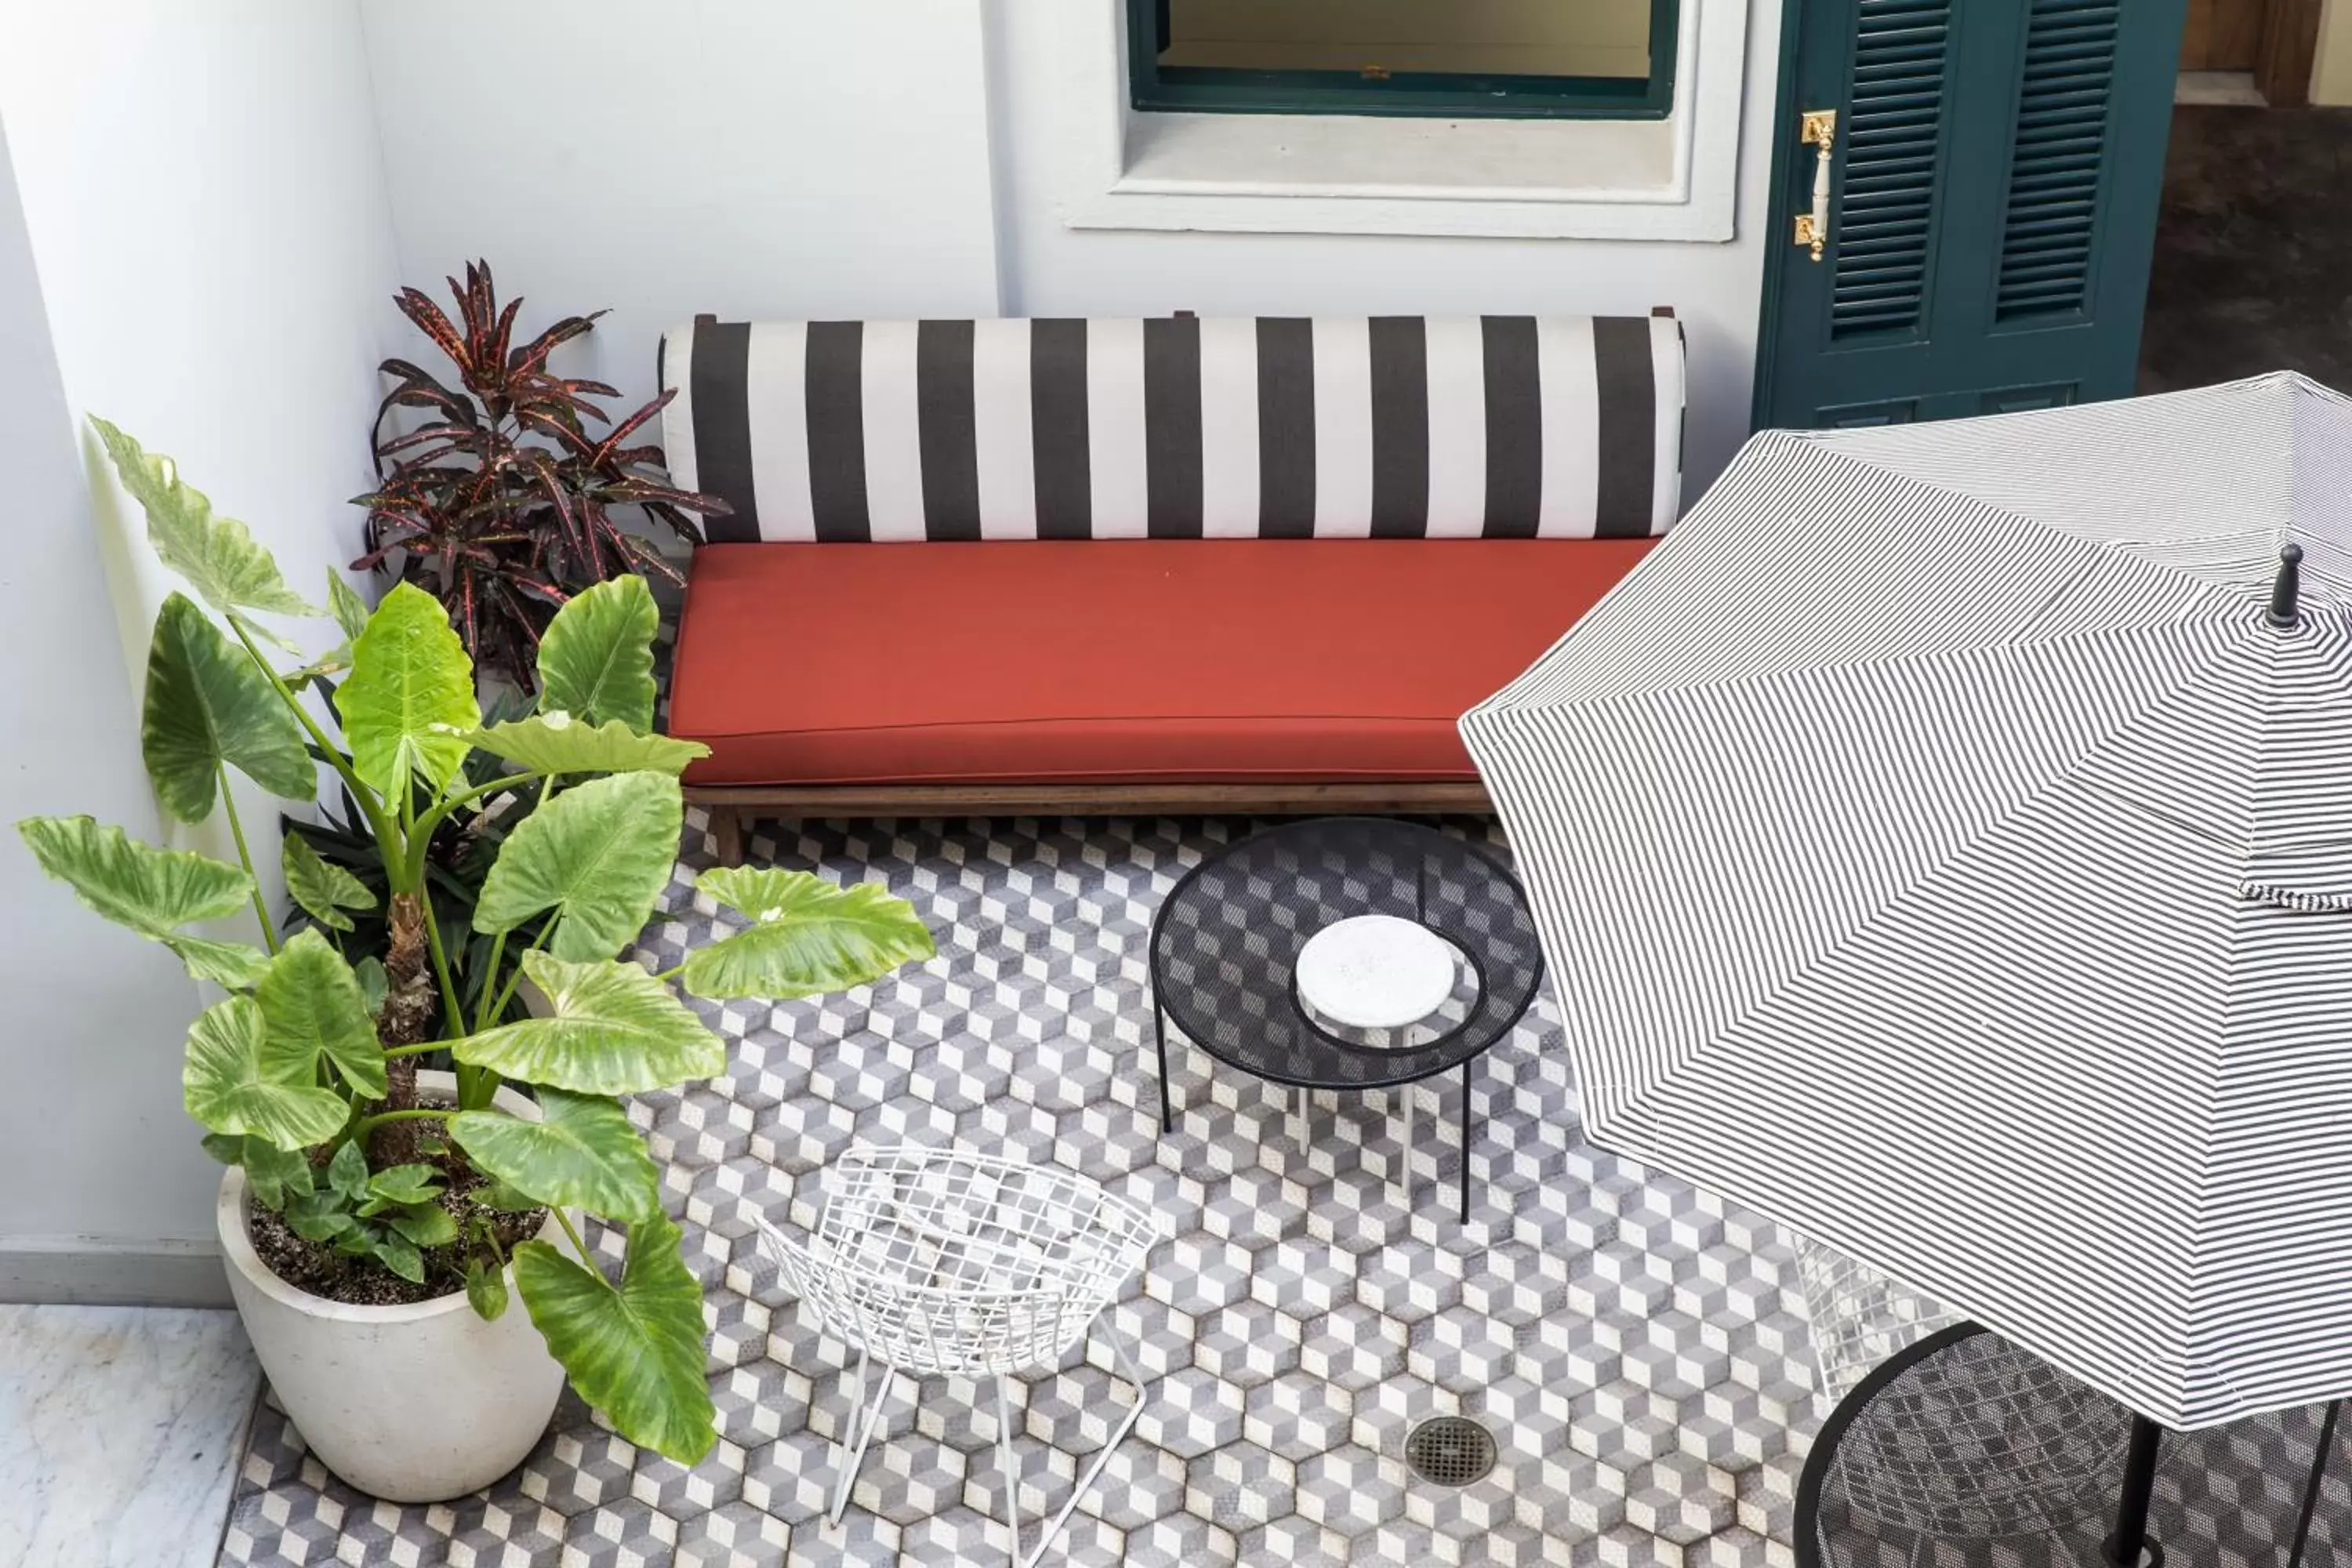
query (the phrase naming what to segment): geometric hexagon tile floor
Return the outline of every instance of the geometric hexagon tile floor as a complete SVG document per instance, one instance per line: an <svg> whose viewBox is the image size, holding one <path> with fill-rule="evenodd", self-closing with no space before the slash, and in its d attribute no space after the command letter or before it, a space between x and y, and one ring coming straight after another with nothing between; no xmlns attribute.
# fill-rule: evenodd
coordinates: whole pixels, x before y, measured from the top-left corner
<svg viewBox="0 0 2352 1568"><path fill-rule="evenodd" d="M751 857L885 885L914 900L939 939L939 958L841 997L699 1007L731 1047L726 1079L636 1100L705 1292L721 1442L692 1470L632 1448L568 1395L551 1434L520 1470L478 1498L423 1508L374 1503L330 1479L273 1406L255 1422L221 1562L578 1568L1002 1562L1007 1546L992 1404L950 1380L899 1380L841 1531L821 1522L850 1392L842 1347L817 1332L757 1253L751 1215L798 1228L814 1221L825 1163L856 1142L958 1143L1070 1166L1148 1203L1171 1232L1100 1327L1125 1339L1149 1384L1143 1415L1065 1536L1071 1563L1182 1568L1238 1564L1555 1564L1675 1568L1785 1564L1794 1481L1816 1414L1797 1268L1782 1233L1679 1183L1587 1146L1548 999L1475 1066L1471 1222L1455 1218L1459 1083L1424 1089L1412 1151L1392 1094L1317 1097L1304 1140L1279 1091L1171 1044L1179 1130L1159 1135L1144 942L1157 900L1205 848L1250 830L1242 821L760 824ZM1024 1536L1108 1436L1122 1403L1101 1339L1029 1387L1012 1415ZM1481 1419L1497 1437L1496 1468L1466 1489L1420 1481L1401 1458L1412 1425L1452 1412ZM644 933L639 953L663 967L714 928L688 880L709 853L696 818L665 915Z"/></svg>

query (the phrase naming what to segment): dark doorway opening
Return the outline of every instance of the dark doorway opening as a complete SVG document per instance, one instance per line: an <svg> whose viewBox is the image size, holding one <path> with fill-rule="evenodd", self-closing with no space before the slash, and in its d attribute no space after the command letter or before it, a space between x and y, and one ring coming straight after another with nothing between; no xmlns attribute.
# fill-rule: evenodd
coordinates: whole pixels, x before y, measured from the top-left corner
<svg viewBox="0 0 2352 1568"><path fill-rule="evenodd" d="M2338 389L2352 391L2352 109L2306 106L2313 57L2298 0L2268 0L2281 19L2272 35L2281 58L2265 71L2263 55L2240 59L2250 28L2230 17L2226 0L2192 5L2182 58L2184 69L2173 118L2143 327L2137 391L2165 392L2290 368Z"/></svg>

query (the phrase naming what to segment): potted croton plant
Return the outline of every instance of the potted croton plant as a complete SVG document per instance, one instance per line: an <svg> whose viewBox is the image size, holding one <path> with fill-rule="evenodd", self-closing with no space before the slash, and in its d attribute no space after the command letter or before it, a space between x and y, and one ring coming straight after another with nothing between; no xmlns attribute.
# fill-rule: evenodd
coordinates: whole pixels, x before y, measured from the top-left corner
<svg viewBox="0 0 2352 1568"><path fill-rule="evenodd" d="M728 1055L673 987L707 998L802 996L858 984L934 951L912 909L881 890L769 868L704 872L699 889L746 923L662 974L622 959L672 877L683 816L677 773L702 747L653 733L655 608L643 580L625 575L572 597L548 623L537 653L538 712L483 726L468 658L440 605L404 583L370 614L336 577L329 595L346 642L324 661L282 668L260 615L314 616L249 533L114 426L95 422L123 483L144 508L155 553L187 584L159 612L148 667L142 749L161 805L183 823L226 811L239 863L146 845L86 816L30 818L17 825L37 858L97 911L174 951L194 976L223 992L189 1030L184 1100L226 1171L217 1211L233 1292L271 1384L314 1454L353 1487L392 1500L440 1500L480 1489L520 1461L545 1428L566 1380L627 1439L688 1464L714 1442L700 1290L663 1205L658 1173L620 1098L724 1072ZM289 835L284 862L289 891L311 921L290 937L268 915L226 784L230 768L288 799L310 799L322 764L339 778L380 856L391 936L385 959L349 963L336 939L378 896ZM436 921L425 849L443 822L495 811L504 817L466 933ZM342 731L340 743L302 697L322 692ZM490 779L467 783L477 750L500 759ZM462 988L457 966L470 952L488 966ZM545 998L526 1015L509 1005L525 984ZM218 927L250 919L254 943Z"/></svg>

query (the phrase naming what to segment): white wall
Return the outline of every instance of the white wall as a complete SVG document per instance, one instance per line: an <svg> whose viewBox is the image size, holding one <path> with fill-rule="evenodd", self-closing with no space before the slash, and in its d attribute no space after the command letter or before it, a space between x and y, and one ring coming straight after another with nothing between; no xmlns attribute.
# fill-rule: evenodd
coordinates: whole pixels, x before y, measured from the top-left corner
<svg viewBox="0 0 2352 1568"><path fill-rule="evenodd" d="M19 1277L51 1266L54 1253L90 1245L75 1234L185 1239L200 1235L201 1212L186 1197L205 1164L179 1106L176 1044L196 1009L196 989L167 952L111 931L42 874L10 832L0 844L0 901L7 924L0 947L0 992L10 999L0 1054L10 1088L0 1099L0 1300L30 1293L10 1289ZM0 732L7 736L8 766L0 769L0 820L85 811L152 836L157 814L142 771L131 699L78 454L0 123L0 472L10 474L10 547L0 554L0 616L13 675L0 683ZM127 1169L153 1178L151 1211L118 1175Z"/></svg>
<svg viewBox="0 0 2352 1568"><path fill-rule="evenodd" d="M2313 103L2330 107L2352 105L2352 0L2326 0L2315 56L2311 92Z"/></svg>
<svg viewBox="0 0 2352 1568"><path fill-rule="evenodd" d="M1745 433L1761 286L1766 126L1771 108L1779 6L1760 0L1751 22L1738 240L1728 245L1073 231L1057 218L1055 35L1077 7L1113 0L362 0L403 271L419 284L486 254L541 321L560 310L614 307L595 350L572 363L641 398L652 386L654 341L663 327L706 310L731 318L1083 313L1622 312L1673 305L1688 329L1694 375L1687 478L1693 491L1720 468ZM542 94L515 90L518 60L562 81L580 109L550 126Z"/></svg>
<svg viewBox="0 0 2352 1568"><path fill-rule="evenodd" d="M37 667L9 684L13 700L55 705L49 723L15 725L8 812L89 810L152 835L155 822L136 754L135 700L152 616L168 580L144 558L143 521L107 477L82 418L99 411L180 463L222 510L250 523L306 596L322 596L326 572L356 552L360 516L343 502L368 483L367 426L379 395L373 368L393 333L394 254L359 19L353 0L109 0L101 6L0 0L0 118L54 354L46 404L6 432L79 468L83 496L55 476L37 512L12 495L13 532L62 563L56 584L35 577L10 583L9 647ZM9 1135L0 1139L0 1232L21 1255L203 1244L216 1173L177 1106L182 1035L194 992L157 971L158 954L44 887L12 841L0 847L8 926L0 961L16 967L12 1005L54 1010L45 1027L20 1015L0 1035ZM274 868L278 843L269 802L245 795L257 856ZM103 595L91 574L101 552L114 569ZM289 628L314 647L328 639L323 625ZM17 598L37 601L42 618L16 618Z"/></svg>
<svg viewBox="0 0 2352 1568"><path fill-rule="evenodd" d="M441 279L486 256L505 292L526 296L525 326L603 307L612 312L561 366L620 386L630 406L652 395L659 332L706 310L736 319L992 315L998 300L978 0L362 0L404 280L446 297Z"/></svg>

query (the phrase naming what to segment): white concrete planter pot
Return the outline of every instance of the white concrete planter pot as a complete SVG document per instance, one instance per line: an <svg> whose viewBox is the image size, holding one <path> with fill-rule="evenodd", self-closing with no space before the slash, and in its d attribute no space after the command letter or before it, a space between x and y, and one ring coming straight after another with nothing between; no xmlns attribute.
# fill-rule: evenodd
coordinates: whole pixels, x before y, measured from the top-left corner
<svg viewBox="0 0 2352 1568"><path fill-rule="evenodd" d="M247 1196L243 1171L233 1167L224 1175L215 1211L232 1294L270 1385L310 1451L335 1475L362 1492L397 1503L443 1500L479 1490L517 1467L545 1431L564 1385L564 1373L531 1322L509 1272L509 1308L493 1323L479 1319L462 1292L420 1303L393 1306L346 1305L305 1293L272 1273L252 1247L246 1222ZM537 1118L535 1103L502 1086L496 1103L515 1115ZM452 1074L421 1070L418 1088L454 1098ZM551 1214L540 1239L560 1239L561 1226Z"/></svg>

